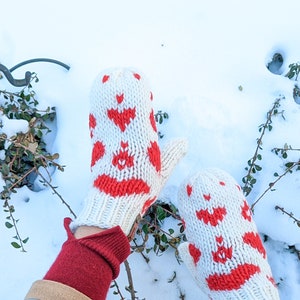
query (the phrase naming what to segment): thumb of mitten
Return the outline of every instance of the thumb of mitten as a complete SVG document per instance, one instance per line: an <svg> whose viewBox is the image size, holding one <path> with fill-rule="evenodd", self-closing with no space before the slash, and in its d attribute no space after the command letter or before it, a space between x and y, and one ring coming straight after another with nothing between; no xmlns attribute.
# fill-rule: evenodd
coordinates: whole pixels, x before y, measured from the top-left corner
<svg viewBox="0 0 300 300"><path fill-rule="evenodd" d="M172 171L182 157L186 154L188 146L188 143L186 139L174 139L176 140L169 141L163 148L161 152L161 166L162 186L163 186L169 177Z"/></svg>
<svg viewBox="0 0 300 300"><path fill-rule="evenodd" d="M178 248L179 254L180 257L192 275L195 280L197 277L197 270L196 265L200 258L201 254L200 250L198 249L192 244L188 242L183 242L185 243L181 243ZM197 279L196 282L198 282Z"/></svg>

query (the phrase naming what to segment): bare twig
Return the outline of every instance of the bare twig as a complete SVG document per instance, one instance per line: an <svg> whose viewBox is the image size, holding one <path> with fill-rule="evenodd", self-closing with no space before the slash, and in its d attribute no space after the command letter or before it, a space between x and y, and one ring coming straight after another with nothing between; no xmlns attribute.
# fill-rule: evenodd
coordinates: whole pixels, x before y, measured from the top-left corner
<svg viewBox="0 0 300 300"><path fill-rule="evenodd" d="M29 170L21 177L8 188L8 190L9 192L13 190L14 188L15 187L23 180L31 173L35 171L36 171L36 167L34 167Z"/></svg>
<svg viewBox="0 0 300 300"><path fill-rule="evenodd" d="M131 249L136 252L140 253L146 262L147 263L149 263L150 259L143 254L145 253L141 252L144 250L145 246L145 241L143 238L144 243L140 246L136 243L135 239L131 241L135 244L135 246L131 246ZM142 248L142 251L137 251L135 250L139 249Z"/></svg>
<svg viewBox="0 0 300 300"><path fill-rule="evenodd" d="M58 193L56 189L42 174L37 170L38 175L42 178L45 183L50 187L54 194L55 194L59 197L63 204L67 207L70 212L74 217L75 219L76 217L76 215L69 204L64 200L62 196Z"/></svg>
<svg viewBox="0 0 300 300"><path fill-rule="evenodd" d="M295 220L294 221L297 225L298 226L300 227L300 220L294 217L293 213L288 213L283 207L279 207L277 204L275 207L276 210L280 210L282 213L288 215L291 219Z"/></svg>
<svg viewBox="0 0 300 300"><path fill-rule="evenodd" d="M167 213L171 215L174 219L181 220L182 220L180 216L167 209L162 206L160 206L162 210L163 210ZM157 206L158 205L154 204L153 207Z"/></svg>
<svg viewBox="0 0 300 300"><path fill-rule="evenodd" d="M280 152L286 151L284 152L289 151L300 151L300 148L293 148L289 146L290 147L284 148L280 148L276 147L272 149L272 151L277 152L281 151Z"/></svg>
<svg viewBox="0 0 300 300"><path fill-rule="evenodd" d="M116 294L117 294L121 297L120 300L125 300L125 298L122 294L118 284L116 280L112 281L114 282L114 285L110 287L114 287L118 290L115 292L113 293Z"/></svg>
<svg viewBox="0 0 300 300"><path fill-rule="evenodd" d="M300 163L298 160L297 162L293 162L290 167L287 168L284 173L277 177L277 178L274 182L270 183L269 182L269 187L260 195L256 201L252 204L251 209L253 211L255 206L262 198L267 192L273 189L275 184L279 181L288 173L296 166L300 164Z"/></svg>
<svg viewBox="0 0 300 300"><path fill-rule="evenodd" d="M136 291L135 293L133 282L132 275L128 260L125 260L124 263L128 279L128 285L129 283L127 290L130 292L131 296L131 300L135 300L136 299L135 295Z"/></svg>

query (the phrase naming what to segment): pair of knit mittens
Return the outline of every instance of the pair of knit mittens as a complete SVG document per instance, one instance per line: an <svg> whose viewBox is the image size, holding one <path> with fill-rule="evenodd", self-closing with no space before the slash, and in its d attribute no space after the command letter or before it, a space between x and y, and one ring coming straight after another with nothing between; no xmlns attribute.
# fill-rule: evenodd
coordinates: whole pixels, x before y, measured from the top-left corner
<svg viewBox="0 0 300 300"><path fill-rule="evenodd" d="M73 230L84 225L105 228L120 226L127 236L132 236L136 226L147 210L155 201L175 166L187 150L186 140L175 140L167 143L162 150L158 143L158 136L152 102L153 97L146 78L139 72L129 69L111 69L98 75L91 89L89 125L92 144L91 175L91 187L85 200L83 209L72 225ZM201 172L188 179L182 184L179 194L179 211L185 223L188 243L183 243L179 248L180 255L200 287L212 299L279 299L278 295L266 257L266 253L252 218L248 205L235 181L227 174L220 170L213 169Z"/></svg>

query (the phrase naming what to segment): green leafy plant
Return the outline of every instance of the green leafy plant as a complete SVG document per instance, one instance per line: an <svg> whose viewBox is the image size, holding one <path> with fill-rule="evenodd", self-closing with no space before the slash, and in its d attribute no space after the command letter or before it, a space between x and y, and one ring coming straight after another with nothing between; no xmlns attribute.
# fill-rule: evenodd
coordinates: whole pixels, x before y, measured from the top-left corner
<svg viewBox="0 0 300 300"><path fill-rule="evenodd" d="M133 250L137 252L142 253L144 258L148 262L147 254L151 251L153 251L158 255L163 254L170 246L174 251L177 258L178 256L177 246L184 240L186 240L184 233L184 227L180 217L178 213L178 209L172 204L163 202L162 201L158 201L151 206L143 218L140 223L140 227L138 228L134 242ZM172 225L165 228L164 223L169 217L172 222L167 222ZM150 240L151 236L153 238Z"/></svg>
<svg viewBox="0 0 300 300"><path fill-rule="evenodd" d="M293 63L289 65L289 70L286 74L285 76L289 78L290 79L294 79L296 82L298 79L298 78L300 71L300 64L298 63Z"/></svg>
<svg viewBox="0 0 300 300"><path fill-rule="evenodd" d="M161 123L162 125L165 119L166 121L169 117L168 113L164 112L160 110L153 116L155 117L155 121L160 125ZM158 135L161 140L164 136L165 135L160 132L162 131L158 131Z"/></svg>
<svg viewBox="0 0 300 300"><path fill-rule="evenodd" d="M281 101L286 98L282 96L277 98L273 104L271 109L267 113L266 122L258 126L258 130L260 135L257 139L257 145L253 155L248 161L246 169L247 173L242 179L243 184L242 190L247 197L251 192L253 188L257 181L255 175L259 172L263 170L259 162L262 160L262 151L263 139L266 133L271 131L273 128L272 122L273 124L272 118L279 115L284 119L284 111L279 111Z"/></svg>
<svg viewBox="0 0 300 300"><path fill-rule="evenodd" d="M289 69L285 76L286 77L297 82L300 71L300 63L296 62L298 63L293 63L289 65ZM296 103L299 104L300 104L300 90L298 85L297 83L294 85L293 92L293 97Z"/></svg>
<svg viewBox="0 0 300 300"><path fill-rule="evenodd" d="M26 132L16 132L13 136L9 136L3 131L0 136L0 150L3 154L0 160L0 173L5 184L0 191L0 197L3 202L3 206L4 210L7 214L5 225L7 228L15 230L14 241L11 243L13 247L25 251L24 244L26 244L29 238L21 238L17 225L19 220L14 217L15 210L14 206L10 203L11 193L16 193L18 188L26 185L29 189L33 189L33 181L39 176L44 179L44 184L49 184L49 181L40 173L40 168L45 169L50 179L51 177L48 171L48 167L54 167L61 171L65 169L55 161L60 157L57 153L51 154L47 151L47 146L44 138L50 131L49 124L55 120L56 114L54 107L49 107L44 110L40 110L38 106L39 104L35 93L32 86L32 82L38 83L37 75L33 73L29 85L17 92L12 92L0 90L0 110L2 114L9 119L20 120L24 120L28 122L28 128Z"/></svg>

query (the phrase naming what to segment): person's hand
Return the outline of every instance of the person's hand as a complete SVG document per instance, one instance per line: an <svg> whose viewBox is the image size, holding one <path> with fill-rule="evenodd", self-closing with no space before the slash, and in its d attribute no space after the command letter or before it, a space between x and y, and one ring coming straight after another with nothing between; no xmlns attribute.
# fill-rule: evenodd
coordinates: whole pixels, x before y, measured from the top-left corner
<svg viewBox="0 0 300 300"><path fill-rule="evenodd" d="M100 228L109 228L119 225L126 235L130 235L135 224L155 201L173 169L179 160L187 152L187 144L185 140L170 141L163 150L158 144L158 135L152 106L153 96L145 78L141 73L128 69L113 69L102 73L97 77L91 91L91 104L89 120L90 132L93 145L91 165L91 178L92 185L85 202L83 210L75 220L72 227L85 226L96 226Z"/></svg>

